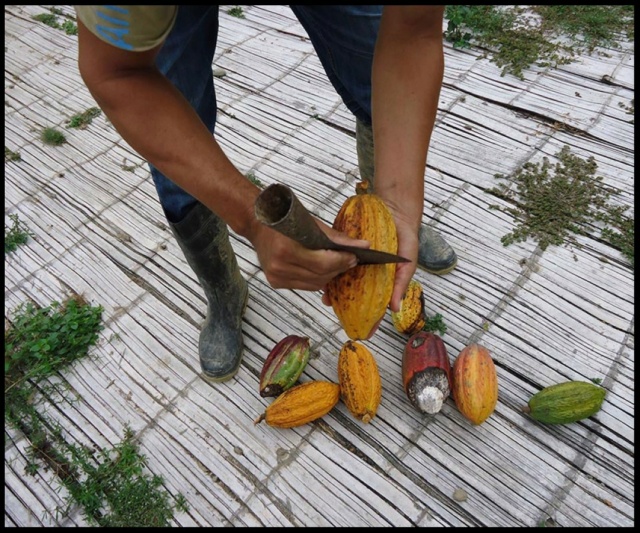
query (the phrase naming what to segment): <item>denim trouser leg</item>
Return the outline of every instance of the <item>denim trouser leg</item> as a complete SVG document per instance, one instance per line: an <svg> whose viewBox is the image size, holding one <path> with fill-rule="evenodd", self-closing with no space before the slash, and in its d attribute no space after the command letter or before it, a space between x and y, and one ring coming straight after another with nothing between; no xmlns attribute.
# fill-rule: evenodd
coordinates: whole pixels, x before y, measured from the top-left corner
<svg viewBox="0 0 640 533"><path fill-rule="evenodd" d="M159 53L156 60L157 67L171 81L190 103L213 135L216 119L216 102L212 72L212 63L217 41L218 25L218 5L206 6L179 6L175 24ZM151 173L162 207L169 222L176 223L182 220L198 201L166 177L150 163Z"/></svg>
<svg viewBox="0 0 640 533"><path fill-rule="evenodd" d="M383 6L290 6L309 36L329 79L349 110L361 121L367 124L371 124L371 71L374 49ZM216 119L216 101L212 73L212 64L217 40L218 22L218 6L189 6L179 6L176 23L158 55L156 63L161 72L182 92L213 135ZM149 165L161 204L170 223L180 222L197 202L195 198L172 182L154 167Z"/></svg>
<svg viewBox="0 0 640 533"><path fill-rule="evenodd" d="M371 5L335 5L314 6L292 5L291 8L309 36L329 79L347 107L358 119L368 125L371 125L371 73L374 52L383 6Z"/></svg>

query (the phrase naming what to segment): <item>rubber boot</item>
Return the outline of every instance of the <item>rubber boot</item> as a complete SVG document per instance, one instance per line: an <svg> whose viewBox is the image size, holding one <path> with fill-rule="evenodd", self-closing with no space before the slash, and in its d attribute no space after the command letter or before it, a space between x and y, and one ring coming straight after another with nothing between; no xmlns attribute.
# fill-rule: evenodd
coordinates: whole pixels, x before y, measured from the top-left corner
<svg viewBox="0 0 640 533"><path fill-rule="evenodd" d="M439 233L423 223L419 231L418 265L432 274L443 275L452 271L457 266L457 257L455 252ZM374 160L373 133L371 127L356 119L356 136L358 161L361 179L365 183L357 185L360 189L364 188L369 192L374 192Z"/></svg>
<svg viewBox="0 0 640 533"><path fill-rule="evenodd" d="M212 382L220 382L232 378L236 373L241 363L243 348L243 338L241 324L248 296L248 284L241 274L234 251L230 243L227 225L217 216L199 202L181 222L169 225L188 263L196 275L208 301L206 319L202 327L199 338L199 355L203 378Z"/></svg>

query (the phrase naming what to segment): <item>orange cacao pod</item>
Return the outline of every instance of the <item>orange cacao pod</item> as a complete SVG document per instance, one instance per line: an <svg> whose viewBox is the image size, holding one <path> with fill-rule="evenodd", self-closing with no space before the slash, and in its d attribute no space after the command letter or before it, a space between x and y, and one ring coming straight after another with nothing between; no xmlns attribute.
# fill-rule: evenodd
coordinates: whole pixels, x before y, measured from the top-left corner
<svg viewBox="0 0 640 533"><path fill-rule="evenodd" d="M381 381L376 361L371 352L362 344L348 340L341 349L338 360L338 378L341 391L342 400L354 417L365 423L369 423L375 415L381 399Z"/></svg>
<svg viewBox="0 0 640 533"><path fill-rule="evenodd" d="M326 381L311 381L294 386L278 396L253 423L257 424L264 420L270 426L278 428L290 428L300 426L324 416L336 405L340 398L340 388L338 384Z"/></svg>
<svg viewBox="0 0 640 533"><path fill-rule="evenodd" d="M357 265L332 279L327 286L327 294L335 313L348 337L352 340L364 340L370 337L372 331L384 316L392 294L396 269L396 263ZM355 239L364 239L370 241L370 248L396 254L398 246L396 229L392 214L382 199L374 194L357 194L348 198L342 206L333 224L333 228L342 232Z"/></svg>
<svg viewBox="0 0 640 533"><path fill-rule="evenodd" d="M463 349L455 360L452 372L453 398L460 412L471 422L476 425L483 423L493 412L497 403L498 395L498 385L496 369L490 354L486 348L478 344L471 344Z"/></svg>

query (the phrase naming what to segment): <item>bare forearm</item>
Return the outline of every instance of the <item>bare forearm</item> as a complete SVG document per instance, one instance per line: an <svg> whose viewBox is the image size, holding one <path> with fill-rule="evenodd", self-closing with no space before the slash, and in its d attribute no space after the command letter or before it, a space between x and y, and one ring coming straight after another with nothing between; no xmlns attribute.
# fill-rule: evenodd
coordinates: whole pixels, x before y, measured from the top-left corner
<svg viewBox="0 0 640 533"><path fill-rule="evenodd" d="M385 5L375 56L373 71L373 97L372 102L374 127L376 191L389 202L396 205L399 213L403 213L407 222L418 228L421 220L424 192L424 173L428 149L435 121L444 67L442 43L442 17L434 17L441 22L428 31L416 30L398 22L400 16Z"/></svg>
<svg viewBox="0 0 640 533"><path fill-rule="evenodd" d="M259 192L258 188L238 172L188 103L176 89L155 69L149 68L134 71L109 79L90 87L94 97L126 142L143 157L154 165L166 176L210 208L230 225L232 229L241 235L250 237L254 223L253 204Z"/></svg>

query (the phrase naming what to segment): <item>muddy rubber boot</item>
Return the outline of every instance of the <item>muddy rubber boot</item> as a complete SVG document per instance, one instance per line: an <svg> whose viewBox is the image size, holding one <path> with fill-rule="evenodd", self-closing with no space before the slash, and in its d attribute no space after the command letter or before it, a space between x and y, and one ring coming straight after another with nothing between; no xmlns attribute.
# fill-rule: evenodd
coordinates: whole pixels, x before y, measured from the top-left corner
<svg viewBox="0 0 640 533"><path fill-rule="evenodd" d="M452 271L457 266L457 257L455 252L439 233L423 223L419 231L418 265L432 274L443 275ZM356 119L356 134L358 162L362 183L357 185L357 189L365 189L369 192L374 192L374 164L373 133L371 127Z"/></svg>
<svg viewBox="0 0 640 533"><path fill-rule="evenodd" d="M248 296L248 284L242 276L230 242L227 225L218 217L202 204L198 203L183 220L175 224L169 224L174 235L188 262L198 279L208 302L206 319L202 327L199 338L199 355L203 378L212 382L220 382L232 378L236 373L241 363L243 348L243 338L241 324Z"/></svg>

